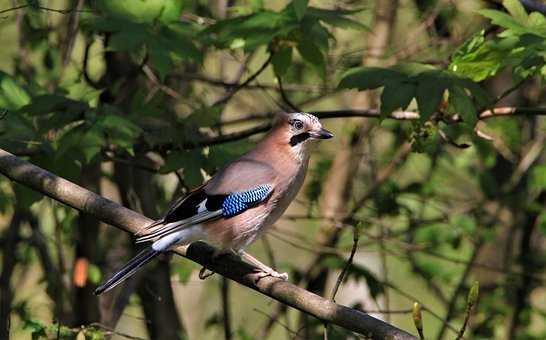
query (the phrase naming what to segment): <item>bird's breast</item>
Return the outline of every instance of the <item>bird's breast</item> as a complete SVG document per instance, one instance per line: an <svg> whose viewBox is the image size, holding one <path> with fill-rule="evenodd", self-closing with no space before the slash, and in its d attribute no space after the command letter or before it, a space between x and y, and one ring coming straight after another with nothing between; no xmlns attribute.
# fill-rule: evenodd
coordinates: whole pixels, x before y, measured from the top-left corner
<svg viewBox="0 0 546 340"><path fill-rule="evenodd" d="M291 173L281 179L277 185L276 190L271 198L272 204L271 202L272 207L271 212L264 224L267 226L271 225L279 219L293 200L301 188L304 181L307 168L307 162L302 162L300 166Z"/></svg>

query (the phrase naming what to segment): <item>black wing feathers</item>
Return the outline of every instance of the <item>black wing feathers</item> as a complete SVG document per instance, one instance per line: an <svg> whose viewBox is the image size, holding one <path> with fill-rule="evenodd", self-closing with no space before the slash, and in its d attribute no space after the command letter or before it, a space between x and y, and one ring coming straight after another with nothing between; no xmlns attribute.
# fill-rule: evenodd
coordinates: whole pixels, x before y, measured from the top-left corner
<svg viewBox="0 0 546 340"><path fill-rule="evenodd" d="M176 201L167 212L162 219L162 223L166 224L167 223L174 222L188 218L197 214L199 204L208 197L204 190L200 189L202 190L192 192Z"/></svg>
<svg viewBox="0 0 546 340"><path fill-rule="evenodd" d="M201 205L204 200L206 200L205 206L207 210L212 211L218 210L222 208L222 204L227 195L209 195L203 190L191 192L188 196L182 198L170 208L162 220L162 224L179 221L197 215L200 203Z"/></svg>

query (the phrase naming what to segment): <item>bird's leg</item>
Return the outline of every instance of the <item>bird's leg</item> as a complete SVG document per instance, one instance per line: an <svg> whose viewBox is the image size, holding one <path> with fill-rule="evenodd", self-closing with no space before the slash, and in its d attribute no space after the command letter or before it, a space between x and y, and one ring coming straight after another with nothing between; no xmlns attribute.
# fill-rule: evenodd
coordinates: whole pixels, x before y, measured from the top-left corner
<svg viewBox="0 0 546 340"><path fill-rule="evenodd" d="M268 276L279 278L285 281L288 280L288 274L286 273L279 273L273 269L264 264L260 261L251 255L241 250L239 254L243 260L261 270L261 273L259 274L260 278Z"/></svg>
<svg viewBox="0 0 546 340"><path fill-rule="evenodd" d="M217 260L220 257L224 255L231 254L237 254L231 249L216 249L212 255L211 257L211 261L213 262ZM209 277L213 275L214 273L213 271L207 270L207 268L203 266L199 272L199 277L202 281Z"/></svg>

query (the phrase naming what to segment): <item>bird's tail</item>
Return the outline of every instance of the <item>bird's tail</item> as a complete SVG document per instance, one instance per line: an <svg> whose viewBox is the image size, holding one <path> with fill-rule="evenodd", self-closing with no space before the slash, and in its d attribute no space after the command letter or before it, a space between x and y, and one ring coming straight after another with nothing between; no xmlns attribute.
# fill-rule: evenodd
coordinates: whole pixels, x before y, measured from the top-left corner
<svg viewBox="0 0 546 340"><path fill-rule="evenodd" d="M161 252L156 250L150 246L151 247L146 248L140 252L133 258L123 267L118 271L109 279L104 283L97 288L94 292L95 295L99 295L110 290L118 285L128 278L135 274L137 270L150 261Z"/></svg>

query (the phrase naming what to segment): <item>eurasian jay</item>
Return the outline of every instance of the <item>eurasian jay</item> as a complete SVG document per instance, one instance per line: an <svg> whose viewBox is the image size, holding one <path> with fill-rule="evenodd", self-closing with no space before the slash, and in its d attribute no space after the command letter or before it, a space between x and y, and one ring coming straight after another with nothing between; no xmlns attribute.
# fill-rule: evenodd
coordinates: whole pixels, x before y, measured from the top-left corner
<svg viewBox="0 0 546 340"><path fill-rule="evenodd" d="M243 250L280 217L292 201L303 184L309 160L308 141L315 139L329 139L334 135L325 129L316 117L308 113L285 113L278 116L272 129L256 147L220 170L208 181L175 202L163 217L146 227L142 236L137 238L137 243L152 241L151 245L139 253L102 285L96 289L95 294L101 294L113 288L131 276L140 268L159 254L167 251L177 245L189 244L200 239L217 246L220 252L234 252L261 271L260 276L273 276L287 280L287 274L276 272Z"/></svg>

